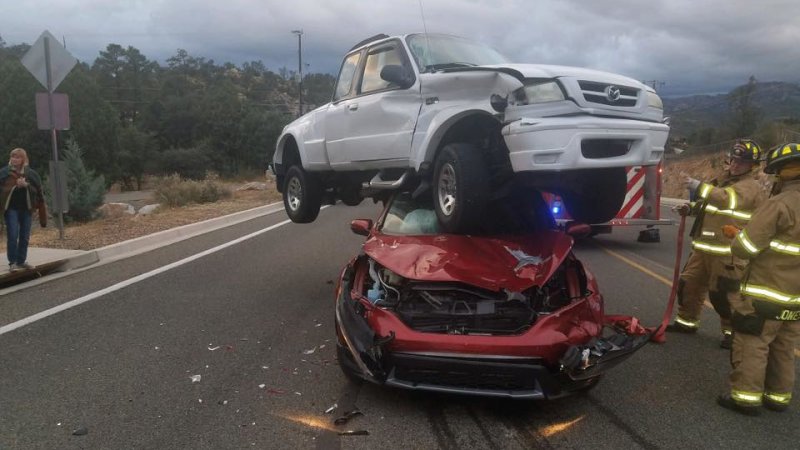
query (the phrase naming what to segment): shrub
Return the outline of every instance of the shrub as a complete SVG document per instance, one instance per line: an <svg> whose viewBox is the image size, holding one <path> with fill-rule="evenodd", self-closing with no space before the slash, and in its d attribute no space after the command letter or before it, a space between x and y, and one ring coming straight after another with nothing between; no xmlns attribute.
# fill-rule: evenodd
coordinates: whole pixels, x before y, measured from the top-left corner
<svg viewBox="0 0 800 450"><path fill-rule="evenodd" d="M83 160L83 151L74 139L69 139L62 154L66 168L67 186L68 210L64 215L65 222L76 221L84 222L93 219L97 214L97 210L103 203L106 191L104 177L95 173L86 167ZM43 182L49 209L53 214L58 214L53 205L53 194L51 190L51 183L48 176Z"/></svg>
<svg viewBox="0 0 800 450"><path fill-rule="evenodd" d="M215 202L219 200L232 197L232 191L219 182L218 176L212 173L207 173L205 179L200 181L183 179L180 175L174 174L156 181L155 195L159 202L170 207L182 206L193 203L206 203Z"/></svg>

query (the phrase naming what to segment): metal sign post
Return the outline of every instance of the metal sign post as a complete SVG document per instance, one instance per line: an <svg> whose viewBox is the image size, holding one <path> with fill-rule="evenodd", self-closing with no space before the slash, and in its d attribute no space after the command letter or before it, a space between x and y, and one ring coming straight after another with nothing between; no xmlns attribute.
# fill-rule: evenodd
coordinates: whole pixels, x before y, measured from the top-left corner
<svg viewBox="0 0 800 450"><path fill-rule="evenodd" d="M57 220L59 231L59 238L64 240L63 214L67 209L67 196L64 188L66 175L58 158L57 129L65 129L69 127L69 119L56 116L56 106L61 110L61 102L57 106L54 98L54 90L63 80L75 65L77 61L48 31L44 31L28 52L21 59L22 63L47 90L48 127L50 131L53 157L53 206L57 213Z"/></svg>

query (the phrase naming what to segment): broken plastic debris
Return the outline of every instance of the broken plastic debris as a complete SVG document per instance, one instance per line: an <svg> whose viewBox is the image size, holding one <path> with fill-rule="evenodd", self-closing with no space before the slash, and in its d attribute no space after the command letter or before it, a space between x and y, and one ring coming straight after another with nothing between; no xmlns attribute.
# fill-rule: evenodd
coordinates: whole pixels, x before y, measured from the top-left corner
<svg viewBox="0 0 800 450"><path fill-rule="evenodd" d="M325 414L329 414L333 412L334 410L338 408L338 403L334 403L334 404L325 410Z"/></svg>
<svg viewBox="0 0 800 450"><path fill-rule="evenodd" d="M202 381L201 380L201 375L199 374L197 375L192 375L190 378L192 382L193 383Z"/></svg>
<svg viewBox="0 0 800 450"><path fill-rule="evenodd" d="M322 323L318 323L314 326L317 327L321 327L322 325Z"/></svg>
<svg viewBox="0 0 800 450"><path fill-rule="evenodd" d="M202 403L204 401L202 399L198 399L199 403Z"/></svg>
<svg viewBox="0 0 800 450"><path fill-rule="evenodd" d="M80 436L87 435L88 433L88 428L84 427L82 427L75 430L74 430L72 434L76 436Z"/></svg>
<svg viewBox="0 0 800 450"><path fill-rule="evenodd" d="M214 351L220 348L220 346L215 346L213 347L209 345L207 350Z"/></svg>
<svg viewBox="0 0 800 450"><path fill-rule="evenodd" d="M366 430L345 430L347 431L342 431L337 434L340 436L362 436L369 435L369 432Z"/></svg>
<svg viewBox="0 0 800 450"><path fill-rule="evenodd" d="M313 354L317 349L317 347L315 347L313 348L308 350L304 350L303 353L303 354L308 355Z"/></svg>
<svg viewBox="0 0 800 450"><path fill-rule="evenodd" d="M302 396L302 393L300 392L295 391L294 394L299 395L297 396Z"/></svg>
<svg viewBox="0 0 800 450"><path fill-rule="evenodd" d="M261 389L264 389L266 385L265 384L261 384L257 386Z"/></svg>
<svg viewBox="0 0 800 450"><path fill-rule="evenodd" d="M265 369L269 369L269 366L262 366L261 368L267 370Z"/></svg>
<svg viewBox="0 0 800 450"><path fill-rule="evenodd" d="M265 391L268 393L273 394L277 394L279 395L284 393L285 392L279 389L270 388Z"/></svg>
<svg viewBox="0 0 800 450"><path fill-rule="evenodd" d="M363 413L357 409L353 409L353 410L345 412L343 415L334 420L334 425L343 425L347 423L354 417L359 416L363 416Z"/></svg>
<svg viewBox="0 0 800 450"><path fill-rule="evenodd" d="M154 347L155 350L159 350L159 347L157 346Z"/></svg>
<svg viewBox="0 0 800 450"><path fill-rule="evenodd" d="M326 345L324 344L320 345L319 348L320 350L324 348L325 348Z"/></svg>
<svg viewBox="0 0 800 450"><path fill-rule="evenodd" d="M228 401L226 400L221 400L217 402L219 403L217 404L223 405L227 405Z"/></svg>

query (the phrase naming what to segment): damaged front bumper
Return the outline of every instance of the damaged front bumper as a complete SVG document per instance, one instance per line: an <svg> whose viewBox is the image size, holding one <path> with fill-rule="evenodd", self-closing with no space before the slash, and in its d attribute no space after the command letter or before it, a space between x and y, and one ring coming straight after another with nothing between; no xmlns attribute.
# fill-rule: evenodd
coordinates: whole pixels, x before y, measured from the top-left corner
<svg viewBox="0 0 800 450"><path fill-rule="evenodd" d="M606 321L604 336L593 338L584 345L575 345L568 348L556 367L537 356L502 355L444 352L432 348L428 351L391 351L395 335L377 336L364 317L365 305L351 298L351 286L346 271L337 294L336 313L336 325L340 349L339 363L346 371L367 381L405 389L495 397L526 399L551 399L592 387L605 371L629 357L649 340L649 332L640 327L630 326L631 318L625 328L625 318L616 317ZM475 337L458 336L466 342ZM518 339L514 335L502 339Z"/></svg>

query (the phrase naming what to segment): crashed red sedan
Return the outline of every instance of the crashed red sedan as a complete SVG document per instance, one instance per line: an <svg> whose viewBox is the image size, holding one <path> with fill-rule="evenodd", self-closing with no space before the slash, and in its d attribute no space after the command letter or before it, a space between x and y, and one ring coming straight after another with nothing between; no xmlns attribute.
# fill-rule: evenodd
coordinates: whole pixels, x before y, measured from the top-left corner
<svg viewBox="0 0 800 450"><path fill-rule="evenodd" d="M604 316L604 301L594 277L572 253L574 232L557 230L542 198L535 195L536 208L523 207L510 201L500 202L487 215L482 228L471 235L441 234L431 200L400 193L389 199L377 222L357 220L350 225L354 232L368 236L361 253L344 268L336 292L336 324L339 365L347 377L407 389L529 399L550 399L594 387L605 370L625 359L648 342L649 332L630 316Z"/></svg>

